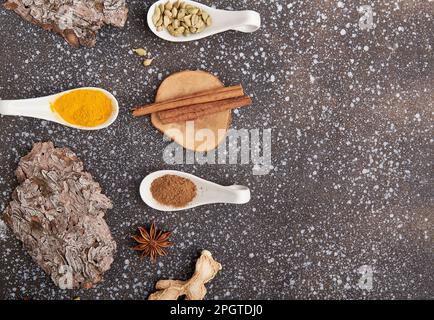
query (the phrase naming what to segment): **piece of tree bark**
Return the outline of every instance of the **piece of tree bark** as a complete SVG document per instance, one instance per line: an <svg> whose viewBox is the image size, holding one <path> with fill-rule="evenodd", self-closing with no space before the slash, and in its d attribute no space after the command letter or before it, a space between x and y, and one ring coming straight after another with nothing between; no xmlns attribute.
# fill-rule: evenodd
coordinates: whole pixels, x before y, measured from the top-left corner
<svg viewBox="0 0 434 320"><path fill-rule="evenodd" d="M82 46L93 47L96 42L96 32L105 25L112 25L118 27L123 27L126 21L128 13L128 9L124 0L8 0L4 3L4 7L14 11L23 18L41 27L46 30L50 30L58 33L74 47L78 47Z"/></svg>
<svg viewBox="0 0 434 320"><path fill-rule="evenodd" d="M51 142L35 144L31 152L22 158L16 171L16 175L20 184L13 193L12 200L4 212L3 219L23 245L33 259L51 278L56 285L63 289L84 288L91 288L98 282L102 280L103 273L110 269L116 249L116 244L104 219L106 210L112 208L112 203L101 191L99 184L95 182L90 174L83 171L83 164L69 148L55 148Z"/></svg>

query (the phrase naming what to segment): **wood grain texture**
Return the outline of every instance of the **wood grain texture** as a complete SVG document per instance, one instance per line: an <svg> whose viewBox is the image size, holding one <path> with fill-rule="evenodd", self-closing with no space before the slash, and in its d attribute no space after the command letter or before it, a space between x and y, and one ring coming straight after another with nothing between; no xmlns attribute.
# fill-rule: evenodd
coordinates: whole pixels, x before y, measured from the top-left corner
<svg viewBox="0 0 434 320"><path fill-rule="evenodd" d="M194 121L194 130L187 132L187 123L184 121L167 124L163 124L156 113L153 113L151 117L152 124L159 130L166 134L169 138L175 141L187 149L202 152L213 150L224 140L225 135L218 134L219 130L225 134L231 122L231 110L226 110L215 114L208 115ZM171 75L162 82L157 92L156 98L156 102L158 102L190 95L199 92L221 87L224 87L220 80L212 74L202 71L183 71ZM203 140L199 139L192 139L198 131L204 129L209 129L217 139L207 139Z"/></svg>

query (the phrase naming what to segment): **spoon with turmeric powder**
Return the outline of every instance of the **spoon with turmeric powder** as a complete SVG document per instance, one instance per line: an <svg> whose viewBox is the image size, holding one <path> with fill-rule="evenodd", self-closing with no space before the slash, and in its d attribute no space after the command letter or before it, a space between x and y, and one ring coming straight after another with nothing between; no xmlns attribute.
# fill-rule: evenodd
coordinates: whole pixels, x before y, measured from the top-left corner
<svg viewBox="0 0 434 320"><path fill-rule="evenodd" d="M50 121L74 128L85 130L97 130L105 128L112 124L116 120L119 110L118 102L112 94L104 89L91 87L83 87L44 97L30 99L14 100L0 100L0 114L5 115L31 117Z"/></svg>

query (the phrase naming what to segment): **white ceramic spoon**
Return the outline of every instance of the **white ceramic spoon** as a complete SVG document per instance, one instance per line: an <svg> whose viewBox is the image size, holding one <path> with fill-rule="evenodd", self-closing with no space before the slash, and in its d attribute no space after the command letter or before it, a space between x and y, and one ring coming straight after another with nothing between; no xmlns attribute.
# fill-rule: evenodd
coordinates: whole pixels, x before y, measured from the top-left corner
<svg viewBox="0 0 434 320"><path fill-rule="evenodd" d="M160 211L176 211L183 210L207 204L218 203L244 204L250 202L250 191L247 187L238 185L226 186L222 186L187 173L173 170L160 170L152 173L146 176L141 183L140 188L140 194L143 201L149 206ZM188 204L184 207L180 208L176 208L164 205L156 201L153 197L150 188L153 181L157 178L168 174L175 175L189 179L196 185L197 191L196 197Z"/></svg>
<svg viewBox="0 0 434 320"><path fill-rule="evenodd" d="M191 34L188 36L181 35L177 37L172 36L165 28L161 31L158 31L152 21L152 17L156 6L162 3L166 3L168 0L159 0L152 5L148 11L147 20L148 25L152 32L164 40L175 42L183 42L197 40L222 32L230 30L234 30L249 33L253 32L259 29L261 25L261 21L259 13L251 10L239 11L232 11L216 9L194 1L187 0L182 2L193 5L207 12L211 16L212 22L211 26L205 28L202 32Z"/></svg>
<svg viewBox="0 0 434 320"><path fill-rule="evenodd" d="M37 118L54 122L70 127L85 130L97 130L105 128L112 124L117 118L119 111L119 107L118 102L112 94L104 89L91 87L84 87L65 91L60 93L48 96L36 98L16 100L0 100L0 114L4 115L19 116ZM84 90L86 89L97 90L102 92L111 99L113 110L109 119L104 123L98 126L92 127L84 127L71 124L62 119L58 114L52 111L50 104L60 96L66 93L77 90Z"/></svg>

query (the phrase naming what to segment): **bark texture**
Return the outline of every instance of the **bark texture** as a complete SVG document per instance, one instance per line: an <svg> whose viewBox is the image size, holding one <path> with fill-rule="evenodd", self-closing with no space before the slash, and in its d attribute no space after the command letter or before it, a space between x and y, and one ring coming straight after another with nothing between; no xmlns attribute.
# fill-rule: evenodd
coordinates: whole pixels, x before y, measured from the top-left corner
<svg viewBox="0 0 434 320"><path fill-rule="evenodd" d="M4 212L3 219L27 250L33 259L52 279L55 284L64 289L82 288L89 288L101 280L103 273L110 268L116 248L116 244L104 219L105 210L112 208L112 203L101 191L99 184L95 182L90 174L83 171L83 164L69 148L55 148L51 142L35 144L31 152L20 160L16 175L20 183L12 195L12 200Z"/></svg>
<svg viewBox="0 0 434 320"><path fill-rule="evenodd" d="M97 31L105 25L112 25L118 27L123 27L127 19L128 11L125 0L7 0L4 5L6 8L14 11L24 19L42 27L46 30L51 30L58 33L66 39L72 46L77 47L83 46L92 47L95 45Z"/></svg>

